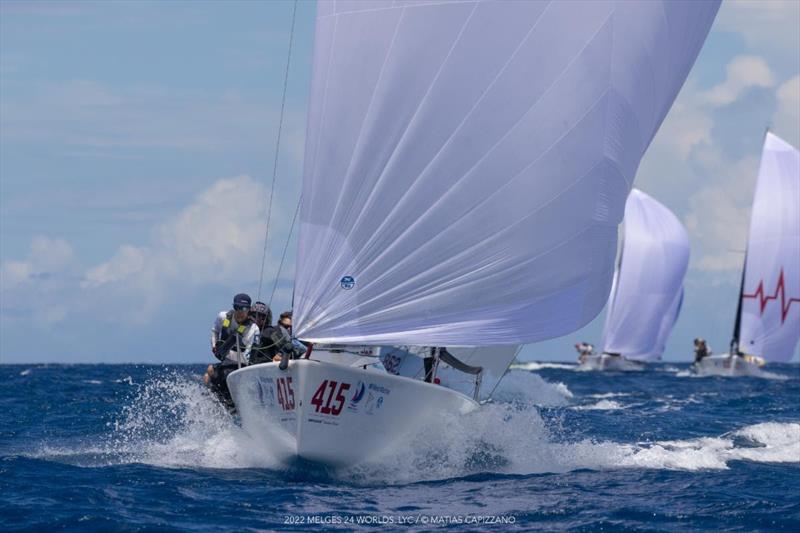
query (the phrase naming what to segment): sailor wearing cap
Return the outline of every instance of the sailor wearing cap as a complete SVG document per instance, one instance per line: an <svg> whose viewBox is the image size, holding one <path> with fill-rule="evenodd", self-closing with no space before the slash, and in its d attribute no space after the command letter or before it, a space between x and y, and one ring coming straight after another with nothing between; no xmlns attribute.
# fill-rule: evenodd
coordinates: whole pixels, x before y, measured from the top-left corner
<svg viewBox="0 0 800 533"><path fill-rule="evenodd" d="M250 352L254 343L259 338L259 328L250 315L251 305L251 299L247 294L241 293L234 296L232 309L220 312L217 316L211 331L211 351L221 362L215 365L209 365L204 376L203 380L225 405L231 409L235 408L226 381L227 375L241 366L248 364Z"/></svg>
<svg viewBox="0 0 800 533"><path fill-rule="evenodd" d="M211 350L222 363L248 364L249 354L255 340L259 334L259 328L250 316L251 299L247 294L241 293L235 296L233 300L233 308L227 311L223 311L218 314L211 331ZM235 335L235 342L230 342ZM230 350L226 349L229 344Z"/></svg>

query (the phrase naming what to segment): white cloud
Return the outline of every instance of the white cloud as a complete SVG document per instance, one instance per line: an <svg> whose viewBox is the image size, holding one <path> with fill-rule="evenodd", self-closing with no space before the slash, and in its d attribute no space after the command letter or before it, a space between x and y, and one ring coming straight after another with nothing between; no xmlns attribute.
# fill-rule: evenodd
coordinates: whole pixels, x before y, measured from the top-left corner
<svg viewBox="0 0 800 533"><path fill-rule="evenodd" d="M136 247L128 245L123 245L112 259L90 269L87 273L84 280L81 284L81 288L95 288L106 284L117 283L139 273L143 270L148 252L146 249Z"/></svg>
<svg viewBox="0 0 800 533"><path fill-rule="evenodd" d="M20 309L25 309L24 315L54 322L96 308L113 307L117 310L102 317L107 320L146 324L165 302L172 289L202 290L210 285L230 287L232 292L245 291L255 295L261 261L266 213L267 187L247 176L219 180L198 195L191 204L152 229L150 242L145 245L122 244L108 261L81 269L71 246L64 240L39 236L32 241L28 255L24 259L3 261L0 273L5 318L23 319ZM282 194L273 204L269 245L262 296L269 299L295 206ZM276 304L286 305L291 298L290 289L283 287L276 291ZM293 271L294 254L290 252L281 274L283 280Z"/></svg>
<svg viewBox="0 0 800 533"><path fill-rule="evenodd" d="M726 67L726 79L702 95L702 100L715 107L727 105L735 101L748 89L755 87L772 87L774 83L774 76L770 68L762 57L751 55L741 55L733 58Z"/></svg>
<svg viewBox="0 0 800 533"><path fill-rule="evenodd" d="M796 75L778 87L777 92L777 106L775 114L773 118L773 127L775 132L795 147L800 146L800 75Z"/></svg>
<svg viewBox="0 0 800 533"><path fill-rule="evenodd" d="M50 324L61 321L68 313L68 303L64 301L63 288L72 283L78 272L78 266L73 248L64 239L54 239L38 235L32 241L26 259L4 261L0 270L0 286L3 320L12 317L27 325L34 315L36 320Z"/></svg>
<svg viewBox="0 0 800 533"><path fill-rule="evenodd" d="M760 144L754 142L774 111L768 93L780 78L760 55L746 54L733 57L726 66L726 78L705 91L700 89L695 78L689 79L662 127L642 167L644 189L663 194L666 202L682 214L692 241L691 269L711 272L728 280L727 274L741 271L753 192L757 174ZM784 131L796 123L798 83L796 77L776 88L778 110L774 122ZM755 109L741 105L745 100L761 107ZM752 120L761 121L756 127Z"/></svg>
<svg viewBox="0 0 800 533"><path fill-rule="evenodd" d="M72 247L64 239L53 239L42 236L37 236L32 240L27 258L21 261L12 260L3 262L1 271L2 275L2 288L6 290L25 283L41 283L56 276L62 274L74 264L75 256Z"/></svg>
<svg viewBox="0 0 800 533"><path fill-rule="evenodd" d="M147 246L122 245L111 259L87 270L81 285L84 289L99 291L104 295L121 292L125 293L136 319L144 322L162 302L162 295L176 285L199 287L209 283L228 285L244 291L252 290L259 273L266 215L267 188L246 175L234 178L219 180L196 197L193 203L154 229L152 242ZM270 250L264 280L268 291L275 275L294 205L287 207L276 201L273 205L270 233ZM284 265L283 275L291 271L291 265Z"/></svg>
<svg viewBox="0 0 800 533"><path fill-rule="evenodd" d="M692 237L694 253L692 257L692 267L702 271L736 271L741 270L750 218L750 205L756 177L758 158L750 156L731 163L720 157L717 151L709 150L705 157L705 167L707 171L716 173L718 179L708 185L702 187L689 198L690 213L683 219Z"/></svg>

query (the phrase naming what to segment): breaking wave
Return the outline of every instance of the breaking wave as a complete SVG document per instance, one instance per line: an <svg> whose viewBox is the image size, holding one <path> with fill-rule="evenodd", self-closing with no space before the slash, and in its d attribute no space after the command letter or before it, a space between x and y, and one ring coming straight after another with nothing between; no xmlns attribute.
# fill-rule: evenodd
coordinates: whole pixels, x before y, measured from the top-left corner
<svg viewBox="0 0 800 533"><path fill-rule="evenodd" d="M543 369L555 369L576 370L580 366L576 364L560 363L536 362L522 362L511 365L511 370L537 371Z"/></svg>
<svg viewBox="0 0 800 533"><path fill-rule="evenodd" d="M521 372L512 370L503 378L493 396L494 400L502 402L511 402L520 401L539 406L559 406L568 405L573 397L573 394L563 382L550 383L538 375L528 372Z"/></svg>
<svg viewBox="0 0 800 533"><path fill-rule="evenodd" d="M573 409L578 410L612 410L623 409L628 408L613 400L608 400L604 399L595 403L586 405L581 405L573 407Z"/></svg>
<svg viewBox="0 0 800 533"><path fill-rule="evenodd" d="M511 474L561 473L579 469L604 470L626 468L683 470L726 469L731 461L788 462L800 463L800 423L759 423L722 435L683 440L625 443L585 439L577 440L556 421L544 422L536 405L568 405L573 395L563 384L552 384L533 374L513 372L497 392L497 400L468 415L450 418L396 443L373 461L330 474L338 479L359 484L400 484L425 480L446 479L484 472ZM265 445L251 439L195 378L166 375L136 386L136 392L118 419L109 423L109 434L97 444L87 446L80 444L41 447L34 456L62 461L86 467L136 463L172 468L260 468L284 470ZM624 396L620 393L594 395L598 401L585 409L617 409L622 407L610 397Z"/></svg>

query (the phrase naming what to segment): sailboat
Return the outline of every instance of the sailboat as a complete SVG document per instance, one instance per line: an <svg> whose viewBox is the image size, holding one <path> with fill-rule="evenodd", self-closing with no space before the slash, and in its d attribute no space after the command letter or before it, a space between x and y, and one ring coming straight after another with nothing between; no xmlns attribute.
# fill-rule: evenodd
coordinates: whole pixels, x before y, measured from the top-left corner
<svg viewBox="0 0 800 533"><path fill-rule="evenodd" d="M688 236L682 223L669 209L642 191L633 188L626 203L624 223L624 242L607 306L607 313L603 334L602 353L585 357L581 369L626 371L643 369L645 363L660 360L668 337L679 313L683 296L682 284L688 265L690 249Z"/></svg>
<svg viewBox="0 0 800 533"><path fill-rule="evenodd" d="M752 209L748 239L732 339L729 353L704 357L693 366L699 374L739 376L761 374L760 368L768 361L787 362L791 360L800 335L800 151L770 132L766 132Z"/></svg>
<svg viewBox="0 0 800 533"><path fill-rule="evenodd" d="M252 365L231 373L227 380L244 429L287 464L300 459L337 467L371 459L424 427L479 409L480 395L388 372L376 364L380 346L443 347L482 347L518 345L566 335L588 323L603 307L613 275L618 226L637 167L694 62L718 9L718 2L656 2L600 1L572 2L412 1L318 2L294 290L294 335L309 345L305 358L291 361L284 370L276 363Z"/></svg>

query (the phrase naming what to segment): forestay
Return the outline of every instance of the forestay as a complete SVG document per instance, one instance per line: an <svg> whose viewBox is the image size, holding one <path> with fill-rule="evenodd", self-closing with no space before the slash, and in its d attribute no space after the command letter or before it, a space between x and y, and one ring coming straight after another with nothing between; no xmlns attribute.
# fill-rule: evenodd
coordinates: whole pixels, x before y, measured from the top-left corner
<svg viewBox="0 0 800 533"><path fill-rule="evenodd" d="M682 224L671 211L648 195L633 188L627 201L625 211L625 237L614 289L610 295L604 333L603 351L607 353L618 353L630 359L648 361L659 359L664 346L658 347L665 319L678 308L683 281L688 265L690 248L687 234ZM667 335L672 326L673 321L669 324Z"/></svg>
<svg viewBox="0 0 800 533"><path fill-rule="evenodd" d="M751 216L741 304L740 350L776 362L785 362L791 359L800 335L800 152L772 133L767 133L763 149Z"/></svg>
<svg viewBox="0 0 800 533"><path fill-rule="evenodd" d="M604 305L612 275L618 224L639 162L686 78L715 16L719 2L620 1L520 2L452 1L379 1L319 2L306 146L295 292L296 336L312 342L452 346L528 343L566 334L589 322Z"/></svg>

